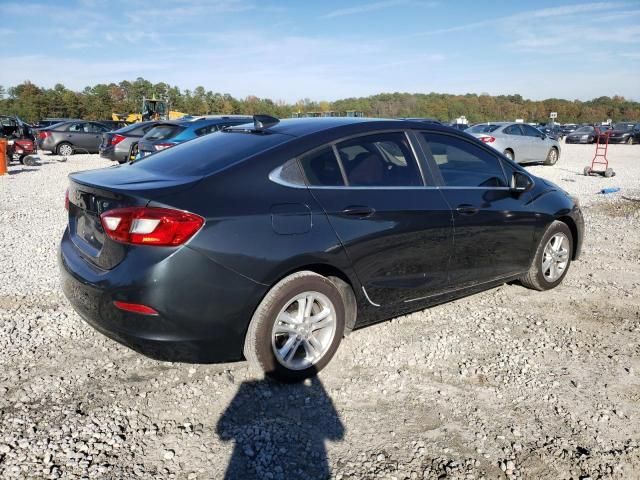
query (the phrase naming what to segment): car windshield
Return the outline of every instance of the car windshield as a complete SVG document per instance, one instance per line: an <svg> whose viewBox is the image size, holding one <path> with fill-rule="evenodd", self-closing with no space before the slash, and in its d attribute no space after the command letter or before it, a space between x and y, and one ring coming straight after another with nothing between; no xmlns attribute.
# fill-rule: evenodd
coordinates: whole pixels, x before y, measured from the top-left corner
<svg viewBox="0 0 640 480"><path fill-rule="evenodd" d="M247 158L265 151L290 140L291 136L279 134L255 134L230 131L231 132L216 132L176 146L141 159L131 165L142 169L167 175L194 176L208 175Z"/></svg>
<svg viewBox="0 0 640 480"><path fill-rule="evenodd" d="M618 124L614 124L613 128L616 130L624 131L631 130L633 129L634 125L635 124L629 123L616 123Z"/></svg>
<svg viewBox="0 0 640 480"><path fill-rule="evenodd" d="M474 125L474 126L467 129L466 132L471 133L489 133L494 131L500 127L502 125L492 124L477 124L479 125Z"/></svg>
<svg viewBox="0 0 640 480"><path fill-rule="evenodd" d="M592 127L584 126L586 127L582 127L576 130L574 133L590 133L593 131L593 127Z"/></svg>
<svg viewBox="0 0 640 480"><path fill-rule="evenodd" d="M165 140L174 137L186 128L179 125L167 124L163 125L159 125L151 129L144 137L145 140L149 140L153 141L158 140Z"/></svg>

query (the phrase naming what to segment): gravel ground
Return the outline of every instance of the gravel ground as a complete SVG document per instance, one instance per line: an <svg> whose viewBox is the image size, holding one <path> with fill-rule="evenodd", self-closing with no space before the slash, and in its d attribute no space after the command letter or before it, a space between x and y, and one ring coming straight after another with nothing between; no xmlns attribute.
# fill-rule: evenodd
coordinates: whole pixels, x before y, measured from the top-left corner
<svg viewBox="0 0 640 480"><path fill-rule="evenodd" d="M0 478L212 478L270 479L325 478L347 479L496 478L570 479L640 477L640 204L622 197L640 198L640 146L611 146L609 156L618 175L613 178L585 177L580 173L592 156L593 146L566 145L556 167L532 166L530 171L554 181L581 200L588 226L582 259L573 265L563 285L543 294L512 284L354 332L344 340L335 358L316 380L299 385L277 386L254 376L245 363L200 366L157 362L143 357L99 335L75 314L59 290L55 249L66 223L63 202L67 173L109 164L95 155L75 155L63 163L46 154L40 167L11 166L9 175L0 178L0 341ZM599 189L611 186L622 187L619 193L601 196Z"/></svg>

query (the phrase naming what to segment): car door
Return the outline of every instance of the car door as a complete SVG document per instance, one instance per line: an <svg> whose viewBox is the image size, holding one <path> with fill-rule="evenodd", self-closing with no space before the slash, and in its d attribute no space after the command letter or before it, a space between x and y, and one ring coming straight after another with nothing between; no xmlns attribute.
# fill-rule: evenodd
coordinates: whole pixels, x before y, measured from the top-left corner
<svg viewBox="0 0 640 480"><path fill-rule="evenodd" d="M313 151L299 159L311 192L327 214L330 222L346 251L370 302L380 307L422 298L445 289L448 284L448 265L452 250L452 213L438 189L424 187L423 178L407 133L398 131L364 135L338 142Z"/></svg>
<svg viewBox="0 0 640 480"><path fill-rule="evenodd" d="M508 144L514 149L514 157L515 161L519 162L528 160L530 155L528 141L527 137L525 137L523 132L518 124L513 124L506 127L502 130L508 140Z"/></svg>
<svg viewBox="0 0 640 480"><path fill-rule="evenodd" d="M453 211L454 225L454 250L449 272L452 287L461 287L507 277L527 271L532 252L536 215L527 205L528 193L516 194L511 191L502 163L511 169L517 169L515 165L501 159L492 151L458 136L434 132L423 132L421 135L426 156L440 185L440 189Z"/></svg>
<svg viewBox="0 0 640 480"><path fill-rule="evenodd" d="M96 123L89 123L89 126L87 140L88 147L86 147L88 151L93 152L98 152L103 133L110 131L106 126Z"/></svg>
<svg viewBox="0 0 640 480"><path fill-rule="evenodd" d="M92 141L91 143L90 124L87 122L78 122L72 124L69 128L66 135L66 140L73 144L78 154L79 153L86 153L91 150Z"/></svg>
<svg viewBox="0 0 640 480"><path fill-rule="evenodd" d="M529 152L528 155L528 161L542 162L546 159L549 147L545 136L541 131L526 124L520 125L527 140L527 144Z"/></svg>

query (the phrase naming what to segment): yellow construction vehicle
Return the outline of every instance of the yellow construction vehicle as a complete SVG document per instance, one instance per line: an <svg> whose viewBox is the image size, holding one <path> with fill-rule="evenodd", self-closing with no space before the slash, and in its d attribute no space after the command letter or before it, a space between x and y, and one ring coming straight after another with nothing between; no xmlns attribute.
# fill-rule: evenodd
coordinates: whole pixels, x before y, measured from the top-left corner
<svg viewBox="0 0 640 480"><path fill-rule="evenodd" d="M168 99L158 99L154 96L153 98L149 98L143 97L141 113L121 114L113 112L111 117L115 121L121 121L129 123L133 123L151 120L174 120L179 119L187 115L185 113L177 111L169 110L170 107Z"/></svg>

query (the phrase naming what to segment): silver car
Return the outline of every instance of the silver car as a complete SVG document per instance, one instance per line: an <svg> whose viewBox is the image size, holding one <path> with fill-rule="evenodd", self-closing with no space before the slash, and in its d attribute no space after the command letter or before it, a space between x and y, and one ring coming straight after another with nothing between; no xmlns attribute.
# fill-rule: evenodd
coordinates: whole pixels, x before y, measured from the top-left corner
<svg viewBox="0 0 640 480"><path fill-rule="evenodd" d="M524 123L504 122L490 122L477 124L464 131L476 137L518 163L542 162L546 165L553 165L558 161L561 151L559 142L549 137L537 129Z"/></svg>

